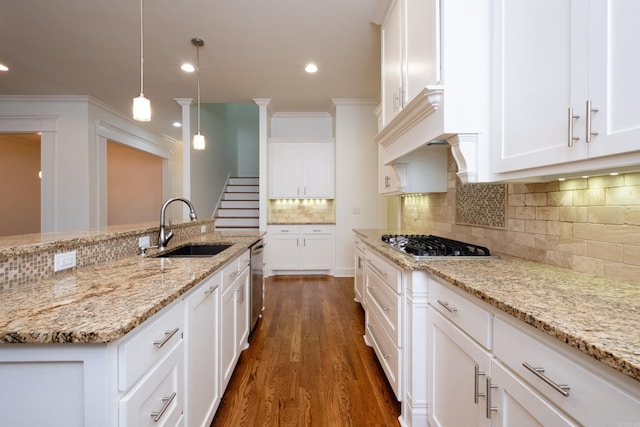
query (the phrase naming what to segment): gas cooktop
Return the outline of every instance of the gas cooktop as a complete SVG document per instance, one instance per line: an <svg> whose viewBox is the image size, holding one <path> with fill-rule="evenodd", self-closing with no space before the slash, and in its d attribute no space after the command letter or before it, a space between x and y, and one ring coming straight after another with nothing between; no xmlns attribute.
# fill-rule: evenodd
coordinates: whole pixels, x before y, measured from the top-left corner
<svg viewBox="0 0 640 427"><path fill-rule="evenodd" d="M397 250L411 256L416 259L424 259L436 257L487 257L491 256L490 251L485 247L433 235L386 234L382 236L382 241Z"/></svg>

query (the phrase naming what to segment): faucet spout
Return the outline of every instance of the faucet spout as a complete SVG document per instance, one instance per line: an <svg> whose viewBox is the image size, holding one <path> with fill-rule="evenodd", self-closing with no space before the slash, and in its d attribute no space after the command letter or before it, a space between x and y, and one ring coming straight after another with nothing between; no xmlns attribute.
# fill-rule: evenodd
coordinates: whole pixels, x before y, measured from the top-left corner
<svg viewBox="0 0 640 427"><path fill-rule="evenodd" d="M184 198L177 198L171 198L165 201L161 209L160 220L160 232L158 242L158 246L160 250L164 250L166 246L173 236L172 225L172 221L170 218L169 225L169 231L167 232L165 228L165 218L166 210L169 204L176 201L180 201L186 203L190 210L189 215L192 222L197 219L194 207L190 201Z"/></svg>

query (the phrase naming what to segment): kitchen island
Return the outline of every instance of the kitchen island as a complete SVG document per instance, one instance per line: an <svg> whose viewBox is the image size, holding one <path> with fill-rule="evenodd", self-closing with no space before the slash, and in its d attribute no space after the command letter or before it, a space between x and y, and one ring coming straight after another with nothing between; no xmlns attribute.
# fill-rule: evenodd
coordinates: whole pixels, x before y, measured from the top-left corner
<svg viewBox="0 0 640 427"><path fill-rule="evenodd" d="M181 233L178 226L171 248L187 243L231 245L227 249L212 257L170 258L156 257L157 250L149 249L147 256L120 254L118 259L98 262L94 265L50 274L45 277L24 282L17 280L0 288L0 375L4 378L0 387L0 425L130 426L155 425L197 425L211 420L241 351L248 345L250 307L248 303L250 276L248 248L262 237L260 233L235 233L203 232L208 225L192 224L195 233ZM0 247L0 253L8 256L10 268L13 256L29 261L31 256L51 259L50 251L76 250L84 262L106 247L108 251L132 253L141 230L135 228L110 234L101 232L61 239L37 238L18 248ZM128 242L129 249L121 250L117 238ZM157 228L142 228L142 234L157 233Z"/></svg>
<svg viewBox="0 0 640 427"><path fill-rule="evenodd" d="M603 379L611 380L626 398L624 407L630 410L633 419L625 418L624 422L640 422L640 406L633 406L627 402L640 403L640 335L636 332L640 321L640 290L637 286L596 277L553 266L503 255L489 258L458 259L445 257L417 260L381 242L381 234L396 234L395 230L357 229L356 238L372 255L396 267L403 275L405 313L402 326L408 335L400 347L405 352L404 363L415 366L405 366L415 384L417 375L423 376L422 381L429 383L430 423L438 425L437 419L432 419L434 411L438 411L432 400L438 388L433 372L443 372L443 366L438 366L438 344L442 348L443 331L462 330L464 338L480 344L478 353L487 355L488 365L477 377L499 369L491 364L509 362L510 352L522 351L533 359L545 359L541 356L549 349L562 355L563 363L577 361L580 372L596 373L599 383L587 386L604 390L609 385ZM569 413L577 407L586 411L572 400L579 399L581 380L568 364L565 372L548 370L574 385L557 405ZM428 319L429 328L411 323L419 310L424 310L422 320ZM474 320L465 325L464 309L470 303L468 312L478 313ZM416 358L431 365L428 371L416 368ZM500 334L513 330L513 335L506 339ZM416 400L415 394L408 399L405 392L401 400ZM606 406L606 402L594 402L593 407ZM602 391L621 402L617 394ZM372 302L365 299L365 313ZM413 409L403 402L403 411ZM404 414L407 426L412 416ZM520 361L514 370L524 369ZM414 406L427 411L420 403ZM476 330L468 333L465 326ZM489 389L485 393L500 394ZM417 355L416 348L425 350ZM405 377L408 389L411 381ZM536 387L545 388L532 380ZM577 416L579 423L587 424ZM457 365L453 372L461 370ZM449 380L456 382L452 375Z"/></svg>

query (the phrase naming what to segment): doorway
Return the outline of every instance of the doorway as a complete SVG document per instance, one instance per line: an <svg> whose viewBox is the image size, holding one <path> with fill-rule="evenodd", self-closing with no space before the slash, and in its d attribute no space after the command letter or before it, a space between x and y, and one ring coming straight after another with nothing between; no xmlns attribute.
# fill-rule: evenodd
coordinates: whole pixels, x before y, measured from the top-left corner
<svg viewBox="0 0 640 427"><path fill-rule="evenodd" d="M0 236L36 233L41 233L41 139L39 133L0 133L0 181L1 185L0 195L4 201L0 206Z"/></svg>
<svg viewBox="0 0 640 427"><path fill-rule="evenodd" d="M162 190L163 176L163 159L155 155L108 140L107 145L107 225L115 225L130 224L156 220L163 198Z"/></svg>

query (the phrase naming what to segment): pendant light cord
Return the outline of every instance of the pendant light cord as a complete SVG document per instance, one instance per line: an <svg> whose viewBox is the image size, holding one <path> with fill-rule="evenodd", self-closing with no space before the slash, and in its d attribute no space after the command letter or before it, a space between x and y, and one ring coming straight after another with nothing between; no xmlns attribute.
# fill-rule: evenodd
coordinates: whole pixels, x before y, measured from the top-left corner
<svg viewBox="0 0 640 427"><path fill-rule="evenodd" d="M143 18L144 15L143 2L145 0L141 0L140 3L140 94L143 95L143 70L144 64L143 66L144 61L143 54L144 50L143 37L143 27L144 23Z"/></svg>
<svg viewBox="0 0 640 427"><path fill-rule="evenodd" d="M198 134L200 134L200 73L199 56L199 52L200 46L196 46L197 50L197 91L198 113Z"/></svg>

